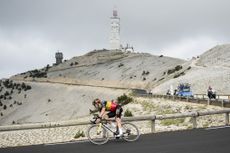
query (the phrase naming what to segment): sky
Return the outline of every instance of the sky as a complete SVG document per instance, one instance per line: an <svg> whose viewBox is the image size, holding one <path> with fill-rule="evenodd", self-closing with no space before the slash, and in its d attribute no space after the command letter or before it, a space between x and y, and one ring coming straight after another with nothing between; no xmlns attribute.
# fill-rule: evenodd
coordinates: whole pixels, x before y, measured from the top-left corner
<svg viewBox="0 0 230 153"><path fill-rule="evenodd" d="M190 59L194 56L198 56L214 46L229 43L230 41L230 22L229 18L230 12L229 8L230 4L230 0L0 0L0 78L5 78L19 73L38 68L42 68L48 64L52 65L55 61L55 52L60 51L64 53L64 59L69 59L75 56L79 56L95 49L109 48L110 22L110 18L112 15L112 11L116 6L121 22L121 31L120 35L122 45L129 44L133 46L136 52L143 52L150 53L154 55L162 55L186 59Z"/></svg>

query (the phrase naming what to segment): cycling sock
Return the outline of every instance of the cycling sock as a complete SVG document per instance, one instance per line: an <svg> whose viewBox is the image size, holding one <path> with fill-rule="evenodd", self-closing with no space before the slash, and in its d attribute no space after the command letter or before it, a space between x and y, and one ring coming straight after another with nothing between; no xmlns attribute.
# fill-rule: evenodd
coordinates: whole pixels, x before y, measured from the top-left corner
<svg viewBox="0 0 230 153"><path fill-rule="evenodd" d="M110 122L111 126L115 128L116 126L116 124L112 122L111 123Z"/></svg>
<svg viewBox="0 0 230 153"><path fill-rule="evenodd" d="M123 133L122 128L119 128L119 135L122 135Z"/></svg>

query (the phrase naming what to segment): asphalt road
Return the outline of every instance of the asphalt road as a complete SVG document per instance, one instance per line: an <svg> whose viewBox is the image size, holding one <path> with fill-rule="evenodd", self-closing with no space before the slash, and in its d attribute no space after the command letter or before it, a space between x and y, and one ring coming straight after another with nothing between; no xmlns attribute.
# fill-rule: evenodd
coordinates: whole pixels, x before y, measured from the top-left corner
<svg viewBox="0 0 230 153"><path fill-rule="evenodd" d="M21 147L10 148L0 149L0 153L230 153L230 127L225 128L213 129L201 129L184 131L170 132L160 133L154 134L142 135L138 141L134 142L126 142L123 140L110 140L107 144L99 146L92 144L89 142L79 142L81 143L74 142L62 144L56 144L40 145Z"/></svg>

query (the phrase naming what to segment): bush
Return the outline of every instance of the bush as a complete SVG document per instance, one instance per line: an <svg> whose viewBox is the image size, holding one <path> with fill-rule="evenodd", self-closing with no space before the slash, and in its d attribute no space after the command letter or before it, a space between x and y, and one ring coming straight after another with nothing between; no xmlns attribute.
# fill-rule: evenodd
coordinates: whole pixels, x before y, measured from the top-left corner
<svg viewBox="0 0 230 153"><path fill-rule="evenodd" d="M144 77L143 80L144 81L147 79Z"/></svg>
<svg viewBox="0 0 230 153"><path fill-rule="evenodd" d="M3 108L5 110L8 108L6 107L8 106L4 105Z"/></svg>
<svg viewBox="0 0 230 153"><path fill-rule="evenodd" d="M183 72L180 73L175 75L174 78L177 78L183 75L185 75L185 73Z"/></svg>
<svg viewBox="0 0 230 153"><path fill-rule="evenodd" d="M133 116L132 112L128 109L127 109L124 114L124 117L132 117Z"/></svg>
<svg viewBox="0 0 230 153"><path fill-rule="evenodd" d="M190 66L186 69L189 70L191 69L191 66Z"/></svg>
<svg viewBox="0 0 230 153"><path fill-rule="evenodd" d="M162 78L157 81L161 81L165 79L166 78Z"/></svg>
<svg viewBox="0 0 230 153"><path fill-rule="evenodd" d="M125 94L123 94L123 95L117 98L118 104L123 105L125 105L133 101L133 98L128 96Z"/></svg>
<svg viewBox="0 0 230 153"><path fill-rule="evenodd" d="M26 88L26 86L24 82L21 84L21 88L24 89Z"/></svg>
<svg viewBox="0 0 230 153"><path fill-rule="evenodd" d="M182 66L181 65L177 65L175 68L176 71L178 71L182 69Z"/></svg>
<svg viewBox="0 0 230 153"><path fill-rule="evenodd" d="M174 125L180 126L178 125L182 123L183 123L185 119L184 118L181 118L177 119L166 119L161 121L161 124L165 126Z"/></svg>
<svg viewBox="0 0 230 153"><path fill-rule="evenodd" d="M142 73L142 77L144 75L149 75L150 72L148 71L143 71Z"/></svg>
<svg viewBox="0 0 230 153"><path fill-rule="evenodd" d="M0 106L3 106L2 102L0 100Z"/></svg>
<svg viewBox="0 0 230 153"><path fill-rule="evenodd" d="M9 95L9 92L7 90L4 95L7 96Z"/></svg>
<svg viewBox="0 0 230 153"><path fill-rule="evenodd" d="M182 68L182 66L181 65L177 65L174 69L169 69L167 72L168 76L169 75L176 72L177 71L181 70Z"/></svg>
<svg viewBox="0 0 230 153"><path fill-rule="evenodd" d="M3 113L1 111L1 116L3 116Z"/></svg>
<svg viewBox="0 0 230 153"><path fill-rule="evenodd" d="M125 65L121 63L117 66L120 67L124 66Z"/></svg>
<svg viewBox="0 0 230 153"><path fill-rule="evenodd" d="M26 88L26 90L29 90L33 88L29 85L27 85Z"/></svg>
<svg viewBox="0 0 230 153"><path fill-rule="evenodd" d="M79 130L74 137L76 139L80 138L81 137L85 137L85 136L84 132Z"/></svg>

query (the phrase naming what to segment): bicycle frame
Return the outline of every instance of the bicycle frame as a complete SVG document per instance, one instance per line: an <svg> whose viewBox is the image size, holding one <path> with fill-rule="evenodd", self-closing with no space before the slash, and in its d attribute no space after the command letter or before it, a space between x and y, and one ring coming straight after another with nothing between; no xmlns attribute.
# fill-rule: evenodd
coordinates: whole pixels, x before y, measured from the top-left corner
<svg viewBox="0 0 230 153"><path fill-rule="evenodd" d="M97 130L98 134L100 130L101 132L101 127L103 127L112 133L115 134L116 131L114 131L110 128L107 126L106 125L106 124L100 122L98 125L98 130L97 128L98 132Z"/></svg>

